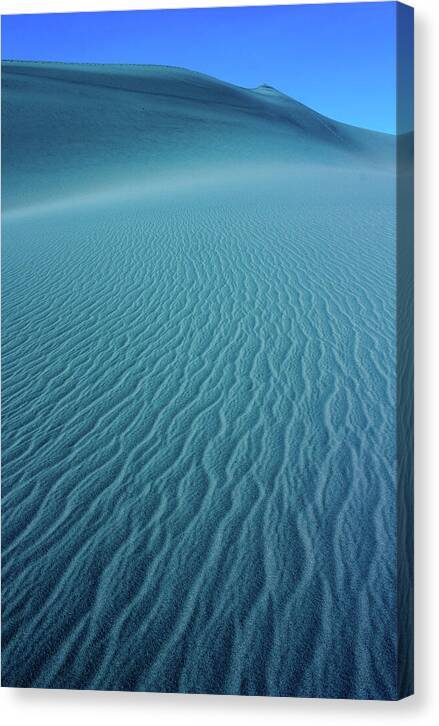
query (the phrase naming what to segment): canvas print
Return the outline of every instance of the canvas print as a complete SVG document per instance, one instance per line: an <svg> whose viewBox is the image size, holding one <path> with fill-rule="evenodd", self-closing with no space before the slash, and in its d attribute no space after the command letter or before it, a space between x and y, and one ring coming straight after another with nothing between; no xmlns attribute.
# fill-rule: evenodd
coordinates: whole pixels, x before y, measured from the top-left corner
<svg viewBox="0 0 439 726"><path fill-rule="evenodd" d="M80 689L396 700L413 693L413 604L412 511L413 459L412 304L413 264L413 9L398 2L16 15L2 17L2 684L9 687Z"/></svg>

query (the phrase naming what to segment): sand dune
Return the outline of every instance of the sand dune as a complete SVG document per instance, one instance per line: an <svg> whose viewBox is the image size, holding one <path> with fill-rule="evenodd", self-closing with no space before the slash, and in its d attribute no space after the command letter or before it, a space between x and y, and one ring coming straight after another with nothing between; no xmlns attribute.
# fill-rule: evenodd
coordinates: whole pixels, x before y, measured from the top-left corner
<svg viewBox="0 0 439 726"><path fill-rule="evenodd" d="M3 481L4 685L393 699L402 695L395 673L397 650L395 602L395 372L388 362L395 360L395 138L339 124L266 86L249 91L184 69L141 66L80 66L25 62L4 64Z"/></svg>
<svg viewBox="0 0 439 726"><path fill-rule="evenodd" d="M3 194L6 207L21 207L43 201L70 197L78 193L91 198L94 193L113 189L116 195L121 186L150 188L155 182L162 186L172 183L175 177L191 182L192 177L213 177L224 172L229 181L250 167L252 176L266 175L272 165L300 164L309 170L311 165L345 164L347 157L362 162L362 166L393 164L395 140L391 136L361 130L334 122L274 90L263 87L254 90L242 89L203 75L184 70L157 66L106 66L11 62L3 64L3 81L5 96L3 156L9 179Z"/></svg>

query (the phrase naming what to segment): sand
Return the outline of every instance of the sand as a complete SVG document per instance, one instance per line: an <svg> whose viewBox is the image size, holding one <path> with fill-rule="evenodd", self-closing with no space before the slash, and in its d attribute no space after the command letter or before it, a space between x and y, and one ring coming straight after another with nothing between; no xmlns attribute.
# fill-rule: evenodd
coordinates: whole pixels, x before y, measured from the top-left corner
<svg viewBox="0 0 439 726"><path fill-rule="evenodd" d="M338 124L267 86L249 90L179 68L83 65L3 63L4 92L3 293L3 597L3 685L67 688L396 699L410 686L397 681L395 441L396 370L395 137Z"/></svg>

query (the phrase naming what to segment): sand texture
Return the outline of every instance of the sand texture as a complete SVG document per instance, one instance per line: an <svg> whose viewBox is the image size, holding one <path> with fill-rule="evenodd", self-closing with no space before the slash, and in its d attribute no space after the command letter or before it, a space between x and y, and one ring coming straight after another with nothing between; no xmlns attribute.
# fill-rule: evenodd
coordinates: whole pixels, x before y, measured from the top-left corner
<svg viewBox="0 0 439 726"><path fill-rule="evenodd" d="M338 124L267 86L249 90L181 69L147 66L98 66L15 62L3 64L3 685L35 687L394 699L401 695L397 682L395 439L396 359L395 137Z"/></svg>

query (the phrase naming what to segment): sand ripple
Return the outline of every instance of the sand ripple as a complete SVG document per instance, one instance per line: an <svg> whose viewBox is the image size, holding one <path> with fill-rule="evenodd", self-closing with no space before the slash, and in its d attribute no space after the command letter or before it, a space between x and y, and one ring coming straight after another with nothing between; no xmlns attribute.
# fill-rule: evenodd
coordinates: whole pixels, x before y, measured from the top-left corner
<svg viewBox="0 0 439 726"><path fill-rule="evenodd" d="M3 433L3 681L5 685L391 699L396 697L395 448L395 248L394 182L387 174L359 175L355 169L328 168L317 181L290 168L290 183L246 183L228 192L226 184L184 192L46 211L7 219L4 226Z"/></svg>

